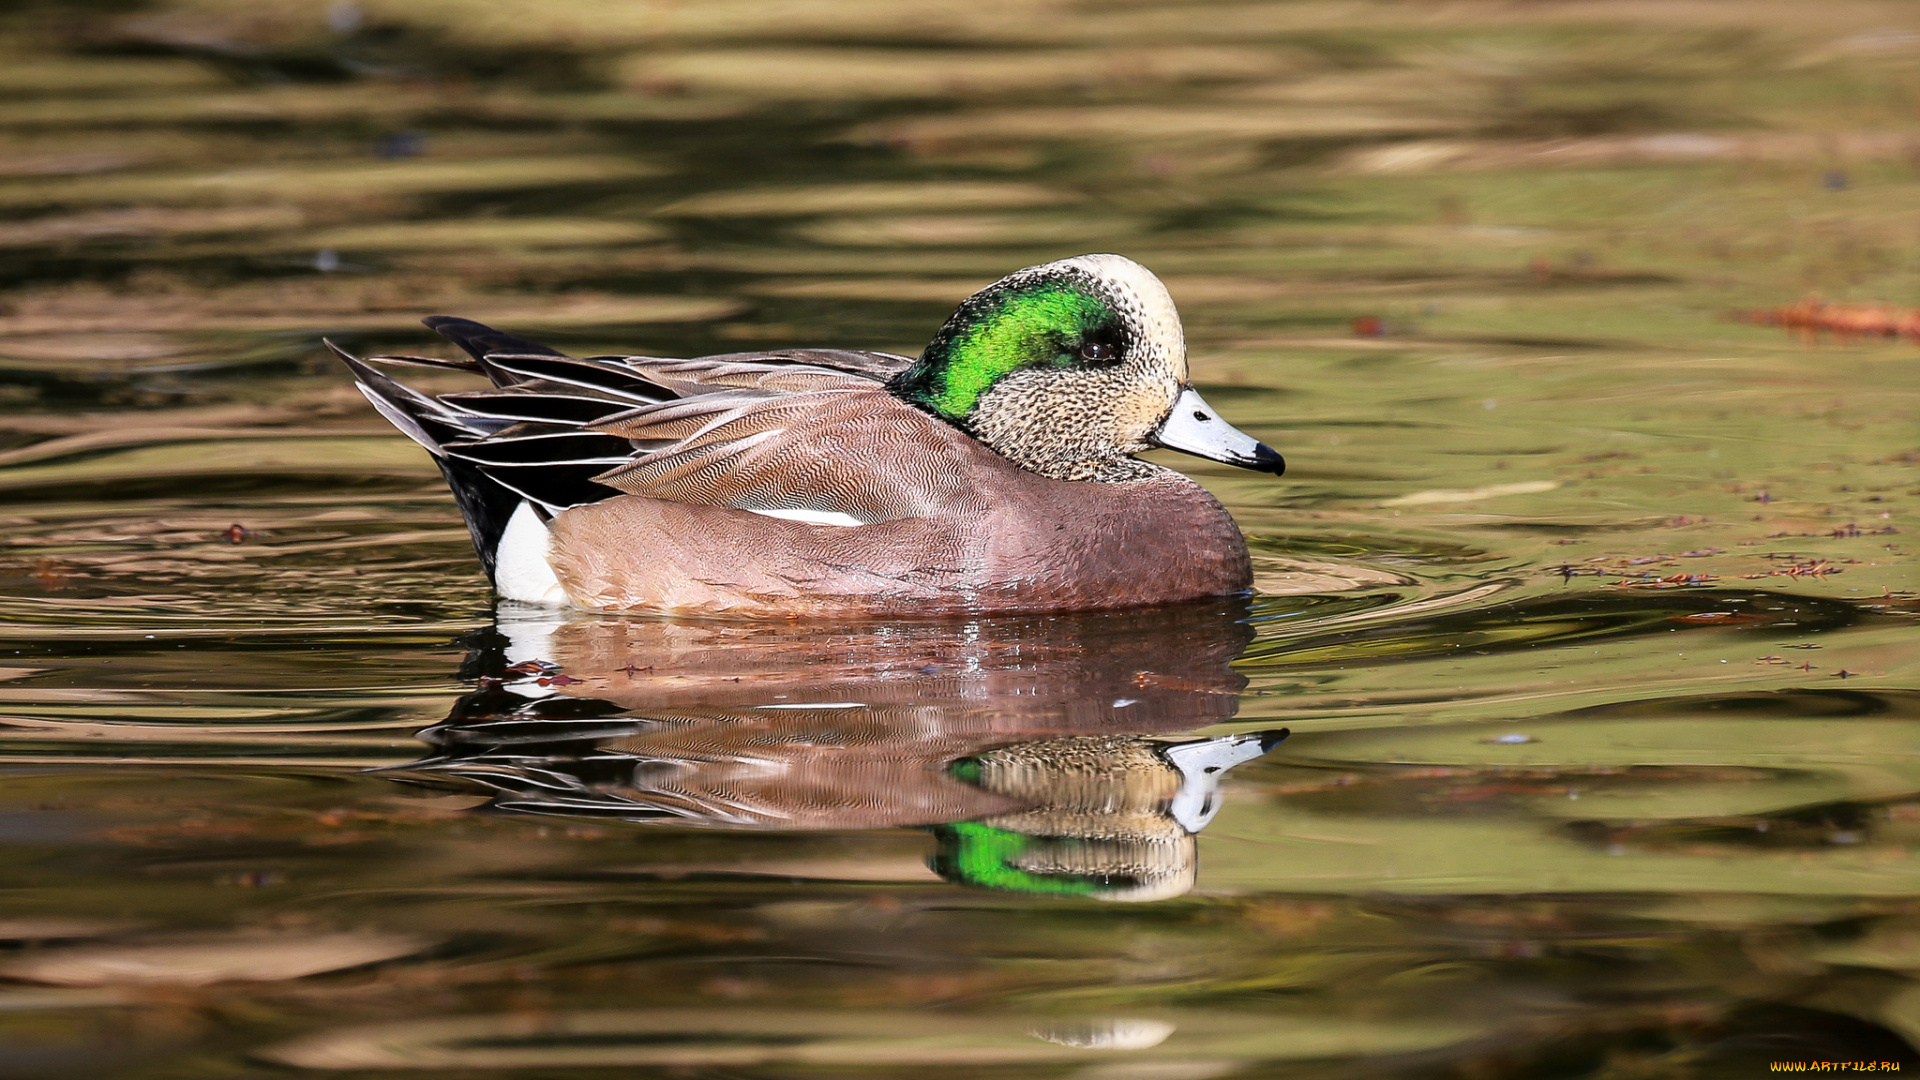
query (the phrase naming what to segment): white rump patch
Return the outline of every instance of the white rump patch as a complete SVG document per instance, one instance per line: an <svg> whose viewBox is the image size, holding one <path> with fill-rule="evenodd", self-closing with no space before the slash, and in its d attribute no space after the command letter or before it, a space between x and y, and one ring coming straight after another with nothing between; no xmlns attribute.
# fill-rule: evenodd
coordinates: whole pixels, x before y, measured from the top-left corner
<svg viewBox="0 0 1920 1080"><path fill-rule="evenodd" d="M522 500L511 517L497 545L495 556L495 583L498 594L504 598L532 604L564 606L569 605L569 598L557 579L548 558L551 541L550 529L540 520L529 501Z"/></svg>
<svg viewBox="0 0 1920 1080"><path fill-rule="evenodd" d="M816 510L799 508L762 509L751 508L739 508L763 516L815 525L841 527L857 527L868 523L845 512Z"/></svg>

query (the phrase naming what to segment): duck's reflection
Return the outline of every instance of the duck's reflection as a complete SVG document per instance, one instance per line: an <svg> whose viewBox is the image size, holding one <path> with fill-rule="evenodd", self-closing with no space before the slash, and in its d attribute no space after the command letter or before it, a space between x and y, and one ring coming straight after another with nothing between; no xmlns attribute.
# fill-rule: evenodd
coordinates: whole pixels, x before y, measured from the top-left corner
<svg viewBox="0 0 1920 1080"><path fill-rule="evenodd" d="M949 772L978 784L983 790L1026 803L1018 809L977 820L936 826L940 847L931 865L943 878L989 888L1061 895L1088 895L1119 900L1149 900L1181 895L1193 886L1196 871L1195 836L1218 812L1220 778L1234 765L1261 756L1285 737L1281 730L1166 744L1135 736L1083 736L1018 743L957 761Z"/></svg>
<svg viewBox="0 0 1920 1080"><path fill-rule="evenodd" d="M1178 734L1232 718L1244 680L1228 666L1251 638L1241 604L1057 617L821 627L678 622L502 609L494 631L477 643L465 673L481 682L443 722L420 733L435 751L405 771L483 786L500 809L731 829L827 830L928 826L938 838L932 868L948 880L985 888L1139 901L1180 895L1194 884L1196 834L1217 812L1222 776L1278 744L1284 730L1180 740Z"/></svg>

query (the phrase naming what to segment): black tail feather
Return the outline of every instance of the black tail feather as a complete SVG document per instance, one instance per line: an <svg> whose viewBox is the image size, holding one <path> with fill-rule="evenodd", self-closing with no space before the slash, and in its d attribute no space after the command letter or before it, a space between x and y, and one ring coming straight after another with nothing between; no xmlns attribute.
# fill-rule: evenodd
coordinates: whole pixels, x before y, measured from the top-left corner
<svg viewBox="0 0 1920 1080"><path fill-rule="evenodd" d="M401 354L384 354L367 358L382 363L418 367L455 370L474 373L482 373L483 369L478 362L468 359L448 359L425 357Z"/></svg>
<svg viewBox="0 0 1920 1080"><path fill-rule="evenodd" d="M466 351L474 360L484 362L488 354L513 354L561 357L567 355L549 347L492 328L472 320L452 316L436 315L422 319L422 323Z"/></svg>
<svg viewBox="0 0 1920 1080"><path fill-rule="evenodd" d="M476 464L448 457L442 445L453 440L478 439L512 422L466 414L401 384L327 340L326 346L350 369L369 400L380 413L404 433L432 453L454 495L490 581L494 579L496 550L509 520L521 500L520 494L491 479Z"/></svg>
<svg viewBox="0 0 1920 1080"><path fill-rule="evenodd" d="M469 462L443 457L435 457L467 525L477 554L481 560L490 583L496 582L496 556L500 540L521 500L520 494L503 486L489 477L477 466Z"/></svg>
<svg viewBox="0 0 1920 1080"><path fill-rule="evenodd" d="M536 382L614 396L632 405L646 405L670 400L677 395L621 365L620 358L607 358L596 361L543 355L521 355L493 353L483 363L490 377L502 384Z"/></svg>

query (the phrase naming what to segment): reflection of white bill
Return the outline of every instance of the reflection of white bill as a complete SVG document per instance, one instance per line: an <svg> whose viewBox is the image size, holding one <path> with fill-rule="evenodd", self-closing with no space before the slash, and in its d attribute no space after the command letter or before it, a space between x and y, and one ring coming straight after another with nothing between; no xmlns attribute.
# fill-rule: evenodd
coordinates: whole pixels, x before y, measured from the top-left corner
<svg viewBox="0 0 1920 1080"><path fill-rule="evenodd" d="M1059 1045L1077 1048L1109 1050L1141 1050L1156 1047L1176 1031L1176 1025L1164 1021L1143 1019L1102 1019L1073 1023L1060 1023L1032 1029L1031 1034L1036 1038Z"/></svg>
<svg viewBox="0 0 1920 1080"><path fill-rule="evenodd" d="M1166 748L1161 753L1179 769L1183 777L1182 786L1169 803L1168 814L1190 833L1199 833L1218 813L1220 783L1226 772L1235 766L1263 755L1280 741L1270 732L1256 732L1174 745Z"/></svg>

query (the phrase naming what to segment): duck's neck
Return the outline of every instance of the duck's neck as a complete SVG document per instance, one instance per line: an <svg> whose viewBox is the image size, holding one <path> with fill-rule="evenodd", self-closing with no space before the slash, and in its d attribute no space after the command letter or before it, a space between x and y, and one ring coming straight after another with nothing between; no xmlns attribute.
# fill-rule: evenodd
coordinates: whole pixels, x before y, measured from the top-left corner
<svg viewBox="0 0 1920 1080"><path fill-rule="evenodd" d="M967 413L956 417L923 390L926 385L940 385L939 376L920 376L910 367L888 383L888 389L900 399L961 429L989 448L1024 469L1052 479L1112 483L1145 480L1166 471L1131 455L1144 447L1116 447L1088 438L1083 428L1073 426L1071 402L1051 401L1047 382L1010 376L974 398ZM1062 423L1045 422L1057 417Z"/></svg>
<svg viewBox="0 0 1920 1080"><path fill-rule="evenodd" d="M941 405L945 380L939 365L930 361L924 354L911 365L892 376L886 383L887 390L895 396L922 410L963 428L966 427L964 413L956 415Z"/></svg>
<svg viewBox="0 0 1920 1080"><path fill-rule="evenodd" d="M1161 467L1116 450L1098 450L1058 439L1048 430L989 413L967 428L979 441L1026 470L1057 480L1115 483L1147 479L1163 471Z"/></svg>

